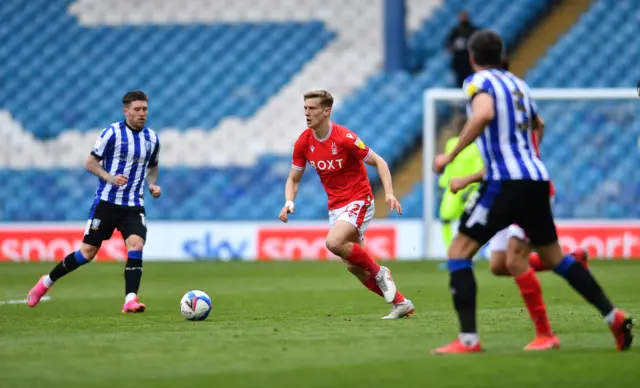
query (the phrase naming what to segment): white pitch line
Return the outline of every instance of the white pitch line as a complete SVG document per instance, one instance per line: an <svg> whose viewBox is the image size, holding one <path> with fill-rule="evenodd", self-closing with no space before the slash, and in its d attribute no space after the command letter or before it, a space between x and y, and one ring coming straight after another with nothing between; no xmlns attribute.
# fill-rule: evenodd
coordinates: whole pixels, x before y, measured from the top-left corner
<svg viewBox="0 0 640 388"><path fill-rule="evenodd" d="M17 304L24 304L28 301L25 299L18 299L16 300L12 300L0 301L0 305ZM41 302L51 300L51 297L49 296L45 296L40 299Z"/></svg>

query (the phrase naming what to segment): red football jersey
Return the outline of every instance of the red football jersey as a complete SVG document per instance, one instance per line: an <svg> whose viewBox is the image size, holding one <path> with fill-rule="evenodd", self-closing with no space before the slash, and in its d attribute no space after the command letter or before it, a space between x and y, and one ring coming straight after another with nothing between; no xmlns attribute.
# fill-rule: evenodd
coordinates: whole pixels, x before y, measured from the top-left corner
<svg viewBox="0 0 640 388"><path fill-rule="evenodd" d="M372 152L358 137L355 133L340 125L332 123L329 132L323 139L317 139L311 128L307 128L299 137L294 146L292 162L292 167L303 171L308 162L317 172L328 196L328 206L329 210L341 208L356 200L372 200L373 196L364 162L369 158Z"/></svg>
<svg viewBox="0 0 640 388"><path fill-rule="evenodd" d="M539 142L538 132L537 131L533 131L532 138L532 140L537 156L540 157ZM553 196L555 195L555 188L552 182L550 180L550 195Z"/></svg>

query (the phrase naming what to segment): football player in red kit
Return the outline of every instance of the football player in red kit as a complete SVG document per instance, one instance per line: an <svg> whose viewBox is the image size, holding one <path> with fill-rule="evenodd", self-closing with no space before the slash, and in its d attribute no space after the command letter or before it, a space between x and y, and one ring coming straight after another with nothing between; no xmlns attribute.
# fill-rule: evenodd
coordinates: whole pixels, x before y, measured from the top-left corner
<svg viewBox="0 0 640 388"><path fill-rule="evenodd" d="M350 272L354 274L368 289L383 297L387 303L393 303L392 311L382 319L396 319L411 315L414 311L413 303L398 291L388 268L381 266L363 249L365 231L374 214L374 202L372 192L364 162L376 167L385 190L385 199L392 211L402 214L402 207L394 195L390 171L385 161L365 144L355 133L342 126L332 122L330 116L333 104L333 97L326 90L310 91L304 94L304 102L305 114L308 127L299 137L294 146L291 171L286 183L285 192L286 202L280 213L280 220L287 223L289 213L294 213L294 201L298 192L299 184L307 164L316 170L325 189L328 199L330 229L326 238L326 246L335 255L341 257Z"/></svg>

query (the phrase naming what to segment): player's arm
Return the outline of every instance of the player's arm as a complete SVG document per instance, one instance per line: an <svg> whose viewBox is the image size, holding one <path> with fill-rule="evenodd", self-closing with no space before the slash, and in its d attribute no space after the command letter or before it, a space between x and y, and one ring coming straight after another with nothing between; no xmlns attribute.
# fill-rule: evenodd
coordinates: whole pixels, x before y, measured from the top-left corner
<svg viewBox="0 0 640 388"><path fill-rule="evenodd" d="M285 202L293 204L297 196L299 189L299 185L301 180L304 173L304 170L299 169L292 167L288 178L285 185ZM293 205L292 207L292 213L293 211Z"/></svg>
<svg viewBox="0 0 640 388"><path fill-rule="evenodd" d="M486 126L493 120L495 115L494 110L494 99L489 93L481 93L476 95L472 102L472 112L471 117L467 121L460 135L456 146L451 153L446 154L447 159L447 164L454 160L459 154L463 150L472 143L482 134Z"/></svg>
<svg viewBox="0 0 640 388"><path fill-rule="evenodd" d="M394 194L392 183L392 179L391 175L390 170L386 161L380 156L372 150L371 151L369 157L366 161L367 164L375 167L377 171L384 189L385 195L389 196L393 196Z"/></svg>
<svg viewBox="0 0 640 388"><path fill-rule="evenodd" d="M93 155L89 155L85 163L85 169L98 177L111 184L120 186L126 184L127 178L121 175L116 176L112 175L108 172L102 167L100 159L98 159Z"/></svg>
<svg viewBox="0 0 640 388"><path fill-rule="evenodd" d="M439 179L439 185L442 189L446 189L449 187L449 183L451 178L450 169L445 168L442 173ZM446 141L445 148L445 153L447 154L451 152L455 147L457 141L457 137L452 137Z"/></svg>
<svg viewBox="0 0 640 388"><path fill-rule="evenodd" d="M536 137L537 135L538 144L540 144L542 140L544 133L545 127L545 123L543 119L537 114L535 114L534 119L534 130Z"/></svg>
<svg viewBox="0 0 640 388"><path fill-rule="evenodd" d="M161 187L157 184L159 173L159 159L160 143L158 139L154 150L149 160L147 168L147 182L149 191L153 198L157 198L161 196L162 192Z"/></svg>
<svg viewBox="0 0 640 388"><path fill-rule="evenodd" d="M299 168L296 166L292 166L290 173L285 184L285 204L280 213L279 219L284 222L288 222L288 214L294 213L294 202L297 196L299 189L299 185L301 180L304 173L304 169Z"/></svg>
<svg viewBox="0 0 640 388"><path fill-rule="evenodd" d="M442 173L447 164L451 163L461 152L481 135L487 125L493 120L495 115L494 110L495 104L493 87L490 81L482 76L475 75L469 77L464 83L463 88L471 106L471 113L460 134L455 148L451 152L435 156L433 164L433 170L437 173Z"/></svg>
<svg viewBox="0 0 640 388"><path fill-rule="evenodd" d="M484 168L474 173L466 176L460 177L455 177L450 180L449 185L450 189L454 194L464 189L468 186L474 183L480 182L483 180L486 173L486 169Z"/></svg>
<svg viewBox="0 0 640 388"><path fill-rule="evenodd" d="M147 178L148 186L150 187L156 185L158 179L159 173L159 166L157 165L155 166L149 166L147 170Z"/></svg>
<svg viewBox="0 0 640 388"><path fill-rule="evenodd" d="M299 184L303 176L306 164L306 158L302 150L303 146L300 139L295 143L292 159L292 163L290 173L285 184L285 204L280 213L279 218L282 221L286 223L288 220L288 214L294 213L294 202L297 196L299 189Z"/></svg>
<svg viewBox="0 0 640 388"><path fill-rule="evenodd" d="M375 167L377 171L383 186L385 194L385 200L392 211L396 211L398 214L402 214L402 209L401 205L394 195L394 190L393 190L391 173L387 163L384 159L372 150L370 150L369 153L368 158L365 159L365 163Z"/></svg>
<svg viewBox="0 0 640 388"><path fill-rule="evenodd" d="M117 175L115 176L106 171L102 166L101 161L105 156L114 151L115 137L114 129L110 127L102 131L93 149L85 162L85 169L105 181L113 185L121 186L127 183L128 179L122 175Z"/></svg>

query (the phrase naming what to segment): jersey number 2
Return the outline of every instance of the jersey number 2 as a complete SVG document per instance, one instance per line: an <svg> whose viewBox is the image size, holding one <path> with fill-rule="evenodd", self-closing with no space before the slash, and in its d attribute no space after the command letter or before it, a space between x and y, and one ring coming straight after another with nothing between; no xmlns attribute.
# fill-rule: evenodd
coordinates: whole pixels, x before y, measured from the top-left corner
<svg viewBox="0 0 640 388"><path fill-rule="evenodd" d="M524 95L520 90L516 90L512 92L513 103L516 109L516 122L515 124L518 129L522 131L527 131L530 126L529 118L527 115L527 110L524 104Z"/></svg>

